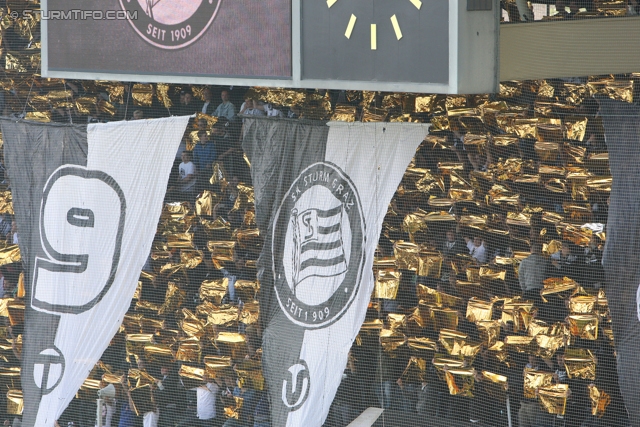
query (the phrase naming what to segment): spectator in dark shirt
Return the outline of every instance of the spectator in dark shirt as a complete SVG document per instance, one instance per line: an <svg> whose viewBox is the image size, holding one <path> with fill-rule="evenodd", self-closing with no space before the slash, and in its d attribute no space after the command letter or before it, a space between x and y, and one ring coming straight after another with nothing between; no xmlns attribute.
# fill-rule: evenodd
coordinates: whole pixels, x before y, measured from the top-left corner
<svg viewBox="0 0 640 427"><path fill-rule="evenodd" d="M207 131L199 131L198 134L199 141L193 150L193 160L196 166L197 176L197 191L200 192L206 188L212 173L212 163L216 160L217 156L215 145L210 142Z"/></svg>

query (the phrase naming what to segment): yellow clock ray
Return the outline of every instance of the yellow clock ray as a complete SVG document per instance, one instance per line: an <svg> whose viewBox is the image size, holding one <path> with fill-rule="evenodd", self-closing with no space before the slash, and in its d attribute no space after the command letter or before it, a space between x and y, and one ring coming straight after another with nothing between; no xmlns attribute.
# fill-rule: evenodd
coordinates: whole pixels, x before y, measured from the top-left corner
<svg viewBox="0 0 640 427"><path fill-rule="evenodd" d="M403 35L396 15L395 14L389 18L392 24L397 40L402 39ZM356 23L357 19L356 15L352 14L347 25L345 32L345 38L350 39L352 33ZM377 50L377 24L371 24L371 50ZM422 5L422 0L409 0L419 11ZM330 8L339 0L326 0L328 8Z"/></svg>

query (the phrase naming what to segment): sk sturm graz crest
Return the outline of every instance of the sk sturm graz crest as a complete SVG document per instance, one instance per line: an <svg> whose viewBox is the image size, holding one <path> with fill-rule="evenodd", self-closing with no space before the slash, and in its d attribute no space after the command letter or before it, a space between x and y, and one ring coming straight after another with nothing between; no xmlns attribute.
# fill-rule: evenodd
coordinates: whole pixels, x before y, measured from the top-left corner
<svg viewBox="0 0 640 427"><path fill-rule="evenodd" d="M128 19L137 33L146 41L154 46L164 49L176 49L188 46L203 35L216 17L221 0L120 0L121 7L133 14L127 16L137 16L137 19Z"/></svg>
<svg viewBox="0 0 640 427"><path fill-rule="evenodd" d="M298 176L286 194L276 215L276 223L273 227L272 247L275 290L281 307L291 321L306 328L319 328L328 326L342 316L353 300L359 289L364 261L365 226L360 199L355 187L348 176L336 166L327 162L312 164Z"/></svg>

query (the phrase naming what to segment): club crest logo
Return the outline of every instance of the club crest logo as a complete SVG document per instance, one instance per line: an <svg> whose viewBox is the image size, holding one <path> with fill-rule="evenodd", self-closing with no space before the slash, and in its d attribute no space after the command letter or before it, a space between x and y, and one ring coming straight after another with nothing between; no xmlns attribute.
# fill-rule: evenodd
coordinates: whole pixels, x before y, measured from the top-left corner
<svg viewBox="0 0 640 427"><path fill-rule="evenodd" d="M131 13L126 16L137 16L137 19L129 19L130 23L138 34L146 41L152 45L164 49L177 49L185 47L199 39L207 30L217 15L221 0L120 0L122 9Z"/></svg>
<svg viewBox="0 0 640 427"><path fill-rule="evenodd" d="M308 328L319 328L326 327L340 318L351 304L359 289L364 263L365 226L359 194L348 176L336 166L327 162L312 164L298 176L284 197L272 228L272 254L275 291L281 308L293 323Z"/></svg>

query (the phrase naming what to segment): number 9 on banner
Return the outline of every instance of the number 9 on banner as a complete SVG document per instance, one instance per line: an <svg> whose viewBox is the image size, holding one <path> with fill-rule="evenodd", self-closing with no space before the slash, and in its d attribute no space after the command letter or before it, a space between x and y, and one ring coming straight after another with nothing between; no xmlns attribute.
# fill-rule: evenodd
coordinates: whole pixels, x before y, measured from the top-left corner
<svg viewBox="0 0 640 427"><path fill-rule="evenodd" d="M34 309L48 312L78 314L90 309L101 300L112 284L118 267L126 210L125 197L120 187L114 179L106 173L77 166L66 165L59 168L49 177L43 191L39 224L41 243L44 257L37 256L34 270L31 301Z"/></svg>

